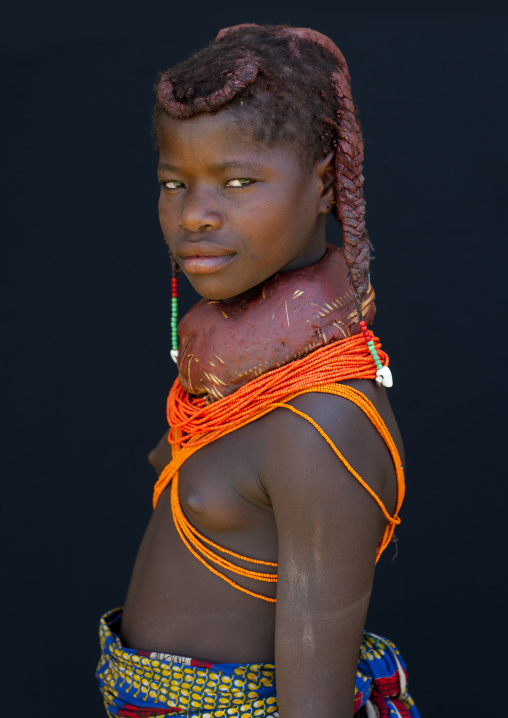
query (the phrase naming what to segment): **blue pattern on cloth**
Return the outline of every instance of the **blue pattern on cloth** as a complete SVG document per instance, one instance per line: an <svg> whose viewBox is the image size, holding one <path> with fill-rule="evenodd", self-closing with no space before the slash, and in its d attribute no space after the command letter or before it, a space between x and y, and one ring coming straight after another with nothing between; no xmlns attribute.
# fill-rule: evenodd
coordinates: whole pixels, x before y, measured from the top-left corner
<svg viewBox="0 0 508 718"><path fill-rule="evenodd" d="M216 664L175 655L136 650L124 647L118 635L122 612L119 607L102 616L99 632L102 652L97 669L97 676L108 716L112 718L150 718L158 716L177 716L181 718L278 718L274 665L269 663L229 664ZM406 689L407 681L404 664L397 648L390 641L364 631L356 677L355 696L355 715L403 718L419 718L419 714Z"/></svg>

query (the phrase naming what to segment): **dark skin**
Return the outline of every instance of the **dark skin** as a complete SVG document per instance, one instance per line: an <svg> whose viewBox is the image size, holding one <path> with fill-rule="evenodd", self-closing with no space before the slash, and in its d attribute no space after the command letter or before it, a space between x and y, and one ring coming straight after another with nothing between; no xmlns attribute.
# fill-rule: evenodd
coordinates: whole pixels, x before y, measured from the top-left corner
<svg viewBox="0 0 508 718"><path fill-rule="evenodd" d="M387 523L375 502L351 475L312 426L287 410L279 409L199 450L183 466L180 473L180 501L191 524L218 544L245 555L279 563L276 604L259 600L236 590L207 570L184 546L173 523L168 490L164 492L151 519L138 554L126 602L120 635L128 647L186 655L217 663L276 662L279 718L350 718L353 714L354 684L358 653L372 586L376 549ZM159 128L161 194L159 212L166 241L196 290L210 299L230 299L247 294L274 273L314 263L324 254L326 216L330 210L333 174L330 157L304 171L292 147L264 147L253 140L246 113L221 112L184 121L165 119ZM293 405L313 417L392 512L396 501L395 473L389 452L372 424L355 405L337 395L307 394L294 399ZM380 412L402 453L401 439L384 389L367 380L346 382L363 392ZM148 457L158 475L172 458L166 434ZM232 575L233 579L250 590L275 596L275 586Z"/></svg>

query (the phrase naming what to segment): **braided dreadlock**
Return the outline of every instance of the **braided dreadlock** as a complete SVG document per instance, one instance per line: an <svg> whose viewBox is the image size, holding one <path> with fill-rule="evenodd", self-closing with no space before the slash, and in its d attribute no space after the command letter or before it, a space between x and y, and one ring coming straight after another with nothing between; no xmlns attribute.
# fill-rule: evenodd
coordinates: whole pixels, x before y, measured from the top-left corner
<svg viewBox="0 0 508 718"><path fill-rule="evenodd" d="M157 102L154 113L155 136L159 119L164 113L175 119L186 119L204 113L214 113L226 107L238 110L248 108L253 120L255 139L266 144L286 143L296 147L302 167L310 167L334 150L335 182L335 204L332 211L342 226L343 252L356 298L359 319L363 318L361 307L363 298L369 287L370 244L365 228L362 166L363 162L363 142L356 109L352 99L349 72L343 55L329 38L313 30L286 26L244 24L221 30L213 42L187 60L162 74L156 87Z"/></svg>

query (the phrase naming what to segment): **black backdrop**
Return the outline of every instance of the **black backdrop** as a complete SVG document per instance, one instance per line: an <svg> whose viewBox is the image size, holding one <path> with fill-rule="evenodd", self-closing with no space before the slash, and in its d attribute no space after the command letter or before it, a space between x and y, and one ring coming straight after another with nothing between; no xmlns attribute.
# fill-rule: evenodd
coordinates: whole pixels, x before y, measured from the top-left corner
<svg viewBox="0 0 508 718"><path fill-rule="evenodd" d="M379 301L375 328L390 355L396 386L389 392L404 435L408 457L408 490L395 560L390 549L380 563L367 628L393 638L409 664L412 691L424 716L484 715L503 694L504 551L505 487L504 342L502 272L505 259L506 93L506 18L480 14L352 14L335 9L286 7L275 0L272 7L217 6L192 19L193 9L172 7L119 20L98 14L95 22L57 27L43 18L41 6L29 23L2 29L2 83L4 136L2 275L4 351L2 433L4 448L2 492L3 566L2 657L6 665L1 714L85 717L103 715L93 676L98 650L96 634L99 614L123 601L136 550L151 511L152 472L145 457L165 429L165 397L176 372L169 359L170 269L157 218L156 158L150 140L151 89L157 73L209 41L220 27L245 21L282 22L313 27L333 37L348 59L366 140L366 189L369 228L376 251L372 277ZM183 309L197 298L184 287Z"/></svg>

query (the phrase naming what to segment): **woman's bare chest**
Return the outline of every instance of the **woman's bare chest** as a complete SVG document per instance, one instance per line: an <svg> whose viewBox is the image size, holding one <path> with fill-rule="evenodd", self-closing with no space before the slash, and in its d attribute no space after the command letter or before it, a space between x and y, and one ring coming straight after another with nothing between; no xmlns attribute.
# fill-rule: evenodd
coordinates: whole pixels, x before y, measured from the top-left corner
<svg viewBox="0 0 508 718"><path fill-rule="evenodd" d="M180 469L178 481L178 494L181 507L190 524L220 544L225 536L225 543L239 545L259 538L266 549L276 546L276 531L270 499L264 490L258 475L257 467L262 445L255 425L248 425L200 449L186 461ZM158 475L171 460L171 450L165 435L150 455L150 461ZM166 513L166 501L162 501L155 514ZM255 555L251 545L245 552L250 555ZM169 486L165 493L171 491Z"/></svg>
<svg viewBox="0 0 508 718"><path fill-rule="evenodd" d="M179 497L181 506L189 521L200 530L216 532L235 532L245 530L266 530L267 526L274 524L273 514L269 498L263 489L257 473L254 448L248 430L242 435L226 436L203 448L187 460L180 470L179 481Z"/></svg>

